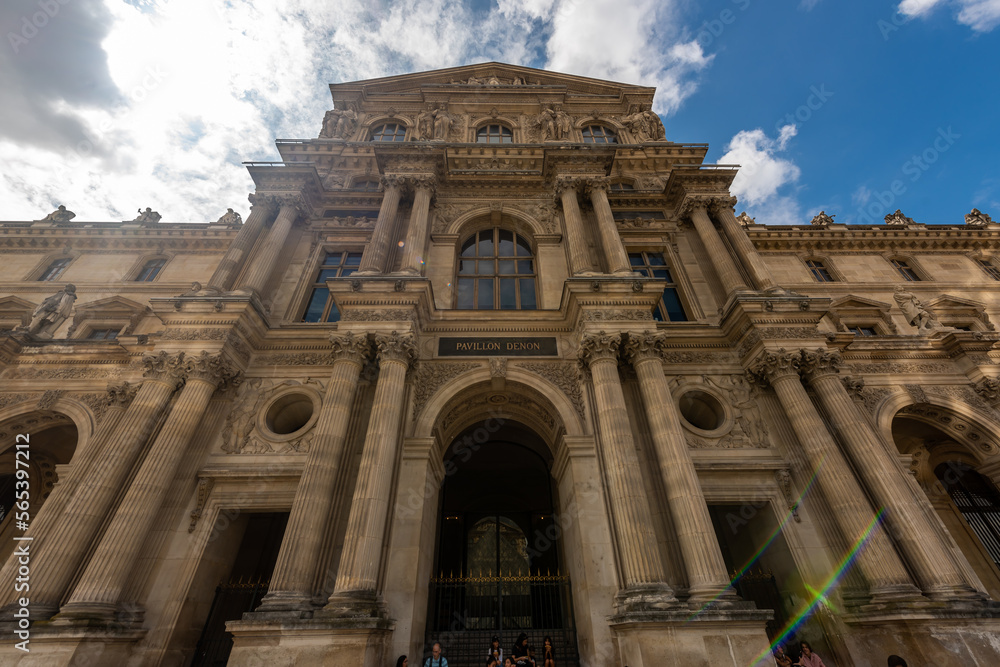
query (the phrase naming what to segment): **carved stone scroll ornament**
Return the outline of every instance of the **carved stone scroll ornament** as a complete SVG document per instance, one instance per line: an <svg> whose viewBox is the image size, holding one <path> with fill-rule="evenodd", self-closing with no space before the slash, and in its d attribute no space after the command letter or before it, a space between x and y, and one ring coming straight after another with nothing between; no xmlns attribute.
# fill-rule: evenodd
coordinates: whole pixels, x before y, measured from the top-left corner
<svg viewBox="0 0 1000 667"><path fill-rule="evenodd" d="M437 392L439 388L452 379L464 373L480 367L480 363L472 362L450 362L446 363L434 362L420 362L413 380L414 392L414 401L413 420L419 415L427 401ZM496 358L491 358L491 375L492 373L492 363Z"/></svg>
<svg viewBox="0 0 1000 667"><path fill-rule="evenodd" d="M172 354L165 351L161 351L155 354L147 355L142 358L143 373L144 377L171 383L178 387L183 383L186 376L186 369L184 363L184 352Z"/></svg>
<svg viewBox="0 0 1000 667"><path fill-rule="evenodd" d="M581 417L585 416L579 369L577 365L568 361L558 362L519 362L518 367L536 374L544 378L556 386L569 398L577 412Z"/></svg>
<svg viewBox="0 0 1000 667"><path fill-rule="evenodd" d="M973 208L970 213L964 216L965 224L969 226L978 227L984 227L993 223L991 216L980 211L976 208Z"/></svg>
<svg viewBox="0 0 1000 667"><path fill-rule="evenodd" d="M418 355L413 336L409 334L404 334L394 331L387 335L379 334L375 335L375 342L379 362L394 361L403 363L408 367L416 361Z"/></svg>
<svg viewBox="0 0 1000 667"><path fill-rule="evenodd" d="M352 332L341 334L335 332L329 336L332 347L331 357L335 360L347 360L363 365L370 355L372 347L370 342L367 336L363 334L359 335Z"/></svg>
<svg viewBox="0 0 1000 667"><path fill-rule="evenodd" d="M130 383L126 381L118 384L109 383L106 392L106 405L113 407L119 407L127 409L138 392L139 386Z"/></svg>
<svg viewBox="0 0 1000 667"><path fill-rule="evenodd" d="M663 348L665 341L665 334L658 334L650 332L643 332L641 333L630 333L624 348L624 352L626 357L633 365L641 361L649 359L653 359L662 360Z"/></svg>
<svg viewBox="0 0 1000 667"><path fill-rule="evenodd" d="M187 379L198 379L215 385L218 390L223 391L236 387L242 382L242 373L233 367L220 355L211 353L203 350L197 357L186 357L183 364Z"/></svg>
<svg viewBox="0 0 1000 667"><path fill-rule="evenodd" d="M822 348L814 350L802 350L799 365L799 369L805 378L810 380L825 375L834 374L838 374L843 363L841 353Z"/></svg>
<svg viewBox="0 0 1000 667"><path fill-rule="evenodd" d="M55 403L65 394L65 390L58 389L56 390L46 390L39 399L36 405L36 409L40 411L47 411L51 410Z"/></svg>
<svg viewBox="0 0 1000 667"><path fill-rule="evenodd" d="M617 360L619 349L621 345L621 336L617 334L609 334L602 331L597 334L587 335L582 339L579 351L579 360L585 368L589 368L595 361L606 360Z"/></svg>
<svg viewBox="0 0 1000 667"><path fill-rule="evenodd" d="M801 354L797 352L788 352L783 347L775 351L767 350L762 353L748 371L748 378L759 384L768 384L781 377L788 375L798 375L801 361Z"/></svg>
<svg viewBox="0 0 1000 667"><path fill-rule="evenodd" d="M863 390L865 386L865 382L863 378L850 376L843 376L842 381L845 388L855 401L864 401Z"/></svg>
<svg viewBox="0 0 1000 667"><path fill-rule="evenodd" d="M1000 378L995 378L985 377L974 384L973 388L978 394L990 404L995 407L1000 404Z"/></svg>
<svg viewBox="0 0 1000 667"><path fill-rule="evenodd" d="M490 357L490 373L492 378L501 378L505 379L507 375L507 369L508 359L505 357Z"/></svg>

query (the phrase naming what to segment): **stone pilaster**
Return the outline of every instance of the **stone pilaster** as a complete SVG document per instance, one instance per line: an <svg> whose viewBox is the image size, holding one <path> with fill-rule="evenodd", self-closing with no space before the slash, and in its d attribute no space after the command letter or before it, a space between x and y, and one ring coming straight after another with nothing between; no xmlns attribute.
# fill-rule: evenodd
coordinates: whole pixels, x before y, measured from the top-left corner
<svg viewBox="0 0 1000 667"><path fill-rule="evenodd" d="M922 590L931 599L973 598L979 595L966 582L914 495L897 460L891 455L860 413L844 386L839 375L840 354L824 349L802 352L801 369L803 376L813 387L822 407L844 446L858 473L878 504L886 509L886 521L897 544L909 563Z"/></svg>
<svg viewBox="0 0 1000 667"><path fill-rule="evenodd" d="M214 272L207 285L208 289L220 292L230 289L237 275L243 266L250 251L277 208L274 198L267 195L250 194L249 198L251 205L251 212Z"/></svg>
<svg viewBox="0 0 1000 667"><path fill-rule="evenodd" d="M376 275L384 272L393 230L403 186L403 178L396 176L388 175L382 177L383 197L377 220L371 238L364 251L357 275Z"/></svg>
<svg viewBox="0 0 1000 667"><path fill-rule="evenodd" d="M555 192L562 206L565 222L567 243L570 255L570 270L573 275L593 273L594 268L591 262L583 229L583 221L578 202L579 179L563 178L556 181Z"/></svg>
<svg viewBox="0 0 1000 667"><path fill-rule="evenodd" d="M202 352L199 356L184 358L181 367L186 383L117 509L71 596L56 618L62 621L90 620L109 621L113 619L132 568L147 538L185 450L201 419L212 395L218 387L239 381L239 375L220 356Z"/></svg>
<svg viewBox="0 0 1000 667"><path fill-rule="evenodd" d="M629 260L615 222L607 196L609 185L607 179L589 179L586 183L586 188L596 215L601 243L606 260L608 273L615 274L629 274L633 273Z"/></svg>
<svg viewBox="0 0 1000 667"><path fill-rule="evenodd" d="M365 335L333 333L330 338L333 348L334 363L308 457L299 482L268 592L257 611L304 611L311 609L312 587L323 544L323 538L333 505L337 469L349 424L351 408L360 373L370 352L370 343Z"/></svg>
<svg viewBox="0 0 1000 667"><path fill-rule="evenodd" d="M390 335L377 334L375 340L380 369L343 547L335 587L323 614L335 617L384 617L384 606L377 589L377 578L380 567L394 464L399 454L400 440L399 430L404 410L405 383L407 371L418 354L412 336L394 332Z"/></svg>
<svg viewBox="0 0 1000 667"><path fill-rule="evenodd" d="M706 249L727 296L739 290L747 290L748 288L738 270L728 250L719 236L706 210L707 203L697 201L691 201L685 207L699 237Z"/></svg>
<svg viewBox="0 0 1000 667"><path fill-rule="evenodd" d="M640 469L618 370L618 353L621 342L621 335L601 333L583 338L579 359L590 369L596 402L596 413L601 442L604 452L604 462L611 510L615 525L624 588L615 596L618 610L625 613L667 609L676 604L673 592L667 584Z"/></svg>
<svg viewBox="0 0 1000 667"><path fill-rule="evenodd" d="M432 174L409 179L414 190L414 199L407 232L401 266L401 272L409 275L419 276L423 274L424 264L423 252L427 244L427 231L430 206L435 187L435 180Z"/></svg>
<svg viewBox="0 0 1000 667"><path fill-rule="evenodd" d="M732 206L735 202L735 198L730 201L716 202L712 207L712 213L719 222L720 226L743 265L750 274L753 281L758 289L765 290L775 285L768 268L761 258L742 225L736 219Z"/></svg>
<svg viewBox="0 0 1000 667"><path fill-rule="evenodd" d="M239 289L263 296L269 279L275 268L278 259L294 223L306 209L304 202L300 196L279 197L280 208L275 221L257 252L251 259L250 267L240 282Z"/></svg>
<svg viewBox="0 0 1000 667"><path fill-rule="evenodd" d="M783 350L765 351L750 372L756 380L770 382L813 471L818 485L827 501L837 524L847 541L852 544L863 538L875 514L864 493L804 388L799 377L801 354ZM913 584L883 527L877 525L858 557L858 565L869 585L873 603L921 598L920 592Z"/></svg>
<svg viewBox="0 0 1000 667"><path fill-rule="evenodd" d="M103 444L95 441L93 449L94 459L77 481L75 490L45 536L33 545L37 567L33 569L30 598L35 619L49 618L58 610L59 604L105 518L174 392L181 384L183 376L183 355L160 353L143 358L145 380L130 401L127 390L114 389L110 392L111 410L119 411L126 402L127 407ZM16 565L9 562L0 576L3 582L13 581ZM11 584L5 591L14 591Z"/></svg>
<svg viewBox="0 0 1000 667"><path fill-rule="evenodd" d="M624 349L636 372L651 433L667 495L669 508L684 561L691 601L697 603L719 599L729 589L730 598L735 597L730 588L730 581L703 493L684 437L679 414L671 395L663 369L661 357L665 334L631 334Z"/></svg>

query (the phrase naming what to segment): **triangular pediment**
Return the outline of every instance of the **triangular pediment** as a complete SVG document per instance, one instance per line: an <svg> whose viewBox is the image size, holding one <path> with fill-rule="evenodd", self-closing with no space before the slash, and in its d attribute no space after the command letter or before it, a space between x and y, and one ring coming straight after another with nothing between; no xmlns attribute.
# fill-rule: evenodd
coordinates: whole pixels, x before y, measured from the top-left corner
<svg viewBox="0 0 1000 667"><path fill-rule="evenodd" d="M945 294L926 303L926 306L936 311L945 310L961 310L981 312L985 309L986 304L981 302Z"/></svg>
<svg viewBox="0 0 1000 667"><path fill-rule="evenodd" d="M869 310L876 309L882 311L888 311L891 307L889 304L866 298L854 295L848 295L834 301L830 304L830 308L839 311L862 310Z"/></svg>
<svg viewBox="0 0 1000 667"><path fill-rule="evenodd" d="M0 299L0 313L22 312L25 311L32 312L38 305L17 296L7 296Z"/></svg>
<svg viewBox="0 0 1000 667"><path fill-rule="evenodd" d="M499 91L543 94L562 93L589 96L612 96L635 95L648 96L651 101L654 88L544 70L517 65L495 62L478 64L334 84L329 85L335 102L357 100L360 93L368 100L373 97L411 95L439 92L444 88L454 94L466 90L495 90Z"/></svg>
<svg viewBox="0 0 1000 667"><path fill-rule="evenodd" d="M118 296L115 296L75 305L76 312L99 311L103 314L120 313L127 313L129 314L145 310L146 305Z"/></svg>

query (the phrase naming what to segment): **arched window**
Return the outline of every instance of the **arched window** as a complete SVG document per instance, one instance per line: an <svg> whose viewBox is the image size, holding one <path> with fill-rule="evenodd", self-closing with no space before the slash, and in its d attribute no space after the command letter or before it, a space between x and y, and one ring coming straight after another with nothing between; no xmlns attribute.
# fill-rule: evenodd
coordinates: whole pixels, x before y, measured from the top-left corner
<svg viewBox="0 0 1000 667"><path fill-rule="evenodd" d="M458 264L456 307L460 309L536 309L536 281L535 264L530 244L527 238L512 231L499 228L491 228L474 233L462 244Z"/></svg>
<svg viewBox="0 0 1000 667"><path fill-rule="evenodd" d="M611 129L598 125L589 125L583 129L582 135L584 143L596 143L613 144L617 143L617 139L616 135Z"/></svg>
<svg viewBox="0 0 1000 667"><path fill-rule="evenodd" d="M512 143L512 133L511 129L499 124L491 124L479 128L477 132L476 139L476 143Z"/></svg>
<svg viewBox="0 0 1000 667"><path fill-rule="evenodd" d="M384 142L401 142L405 140L406 128L404 125L397 123L384 123L372 129L371 141Z"/></svg>
<svg viewBox="0 0 1000 667"><path fill-rule="evenodd" d="M980 540L995 564L1000 568L1000 494L987 479L966 464L960 462L950 461L938 465L934 471L956 506Z"/></svg>

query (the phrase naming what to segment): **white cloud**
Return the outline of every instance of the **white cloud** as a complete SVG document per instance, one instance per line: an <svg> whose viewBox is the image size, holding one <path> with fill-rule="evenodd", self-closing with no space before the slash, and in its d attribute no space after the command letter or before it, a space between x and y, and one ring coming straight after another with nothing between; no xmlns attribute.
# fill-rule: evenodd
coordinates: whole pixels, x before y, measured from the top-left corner
<svg viewBox="0 0 1000 667"><path fill-rule="evenodd" d="M655 110L668 114L696 89L696 75L712 61L697 43L683 38L680 2L590 0L498 0L487 9L476 9L462 0L246 0L237 4L227 0L78 0L65 6L18 54L0 53L0 86L7 95L0 111L0 158L6 167L0 175L1 219L38 219L61 203L77 213L77 220L120 220L133 218L138 207L158 209L166 222L215 220L228 206L247 215L246 194L254 189L242 160L277 160L274 138L314 138L330 102L326 84L493 60L537 65L578 74L658 87ZM0 15L16 23L36 0L8 0Z"/></svg>
<svg viewBox="0 0 1000 667"><path fill-rule="evenodd" d="M717 160L721 164L737 164L742 166L734 181L731 188L732 193L751 207L763 205L773 209L782 198L776 197L779 188L798 179L800 175L800 169L790 160L782 158L776 154L786 149L788 142L797 134L796 125L785 125L780 130L778 139L769 138L762 129L746 130L737 133L728 144L725 154ZM788 202L780 202L782 211L788 209ZM753 213L760 213L760 208L755 208ZM771 222L769 219L760 222Z"/></svg>
<svg viewBox="0 0 1000 667"><path fill-rule="evenodd" d="M935 7L947 5L957 8L956 20L978 32L987 32L1000 25L1000 0L902 0L897 7L898 12L910 17L927 17Z"/></svg>
<svg viewBox="0 0 1000 667"><path fill-rule="evenodd" d="M852 195L852 203L857 206L861 207L868 203L873 193L871 189L864 185L860 185Z"/></svg>

